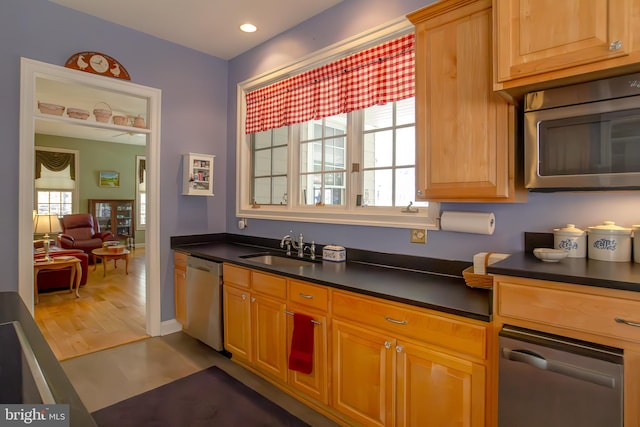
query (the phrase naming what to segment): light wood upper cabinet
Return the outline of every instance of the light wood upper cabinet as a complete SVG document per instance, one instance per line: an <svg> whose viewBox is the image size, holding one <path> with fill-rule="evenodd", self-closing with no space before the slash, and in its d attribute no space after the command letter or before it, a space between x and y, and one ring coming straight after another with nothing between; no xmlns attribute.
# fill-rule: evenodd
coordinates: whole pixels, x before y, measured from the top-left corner
<svg viewBox="0 0 640 427"><path fill-rule="evenodd" d="M565 0L561 1L543 0L494 0L496 68L495 90L512 90L517 94L517 88L524 87L523 92L551 85L556 86L639 70L640 48L639 1L635 0Z"/></svg>
<svg viewBox="0 0 640 427"><path fill-rule="evenodd" d="M515 108L492 90L492 17L491 0L447 0L438 2L407 16L416 26L416 188L416 199L436 201L516 201L519 196L516 192L515 173Z"/></svg>

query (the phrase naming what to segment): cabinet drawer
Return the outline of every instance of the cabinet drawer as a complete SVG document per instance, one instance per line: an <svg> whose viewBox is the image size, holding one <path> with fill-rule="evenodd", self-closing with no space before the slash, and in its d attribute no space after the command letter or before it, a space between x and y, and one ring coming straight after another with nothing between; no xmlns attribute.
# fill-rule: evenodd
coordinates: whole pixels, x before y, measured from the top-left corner
<svg viewBox="0 0 640 427"><path fill-rule="evenodd" d="M309 307L318 309L324 311L328 311L328 289L323 287L293 280L289 280L289 301Z"/></svg>
<svg viewBox="0 0 640 427"><path fill-rule="evenodd" d="M498 282L498 311L500 315L595 334L615 338L640 342L640 328L616 322L616 318L633 322L640 323L640 301L585 293L515 284L507 282Z"/></svg>
<svg viewBox="0 0 640 427"><path fill-rule="evenodd" d="M332 303L332 310L334 315L387 330L396 335L414 339L482 358L486 358L486 341L487 335L486 326L478 325L460 320L442 316L430 311L387 303L379 299L365 298L341 292L333 292Z"/></svg>
<svg viewBox="0 0 640 427"><path fill-rule="evenodd" d="M231 283L238 286L249 288L250 284L250 270L243 268L224 263L223 266L223 279L225 283Z"/></svg>
<svg viewBox="0 0 640 427"><path fill-rule="evenodd" d="M187 254L181 252L175 251L174 252L174 268L183 270L187 270L186 269Z"/></svg>
<svg viewBox="0 0 640 427"><path fill-rule="evenodd" d="M251 271L251 280L252 290L259 293L282 299L286 299L286 279L284 278L262 273Z"/></svg>

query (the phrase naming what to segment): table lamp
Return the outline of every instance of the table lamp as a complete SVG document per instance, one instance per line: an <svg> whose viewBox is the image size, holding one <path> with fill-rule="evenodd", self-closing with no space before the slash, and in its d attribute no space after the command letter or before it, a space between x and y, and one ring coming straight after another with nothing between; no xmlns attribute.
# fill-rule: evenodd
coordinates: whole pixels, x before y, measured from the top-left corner
<svg viewBox="0 0 640 427"><path fill-rule="evenodd" d="M34 220L34 234L44 234L43 239L44 239L43 246L46 260L51 261L49 254L50 241L49 240L49 233L58 233L62 231L58 217L56 214L48 214L44 215L35 215Z"/></svg>

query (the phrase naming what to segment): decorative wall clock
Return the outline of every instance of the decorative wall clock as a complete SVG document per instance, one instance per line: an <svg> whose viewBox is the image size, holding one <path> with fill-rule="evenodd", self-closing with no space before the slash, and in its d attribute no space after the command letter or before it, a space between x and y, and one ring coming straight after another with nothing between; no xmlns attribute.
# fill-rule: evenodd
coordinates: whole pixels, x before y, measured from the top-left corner
<svg viewBox="0 0 640 427"><path fill-rule="evenodd" d="M131 80L128 72L117 60L105 54L97 52L86 51L73 54L65 63L65 67L78 70L100 75L127 80Z"/></svg>

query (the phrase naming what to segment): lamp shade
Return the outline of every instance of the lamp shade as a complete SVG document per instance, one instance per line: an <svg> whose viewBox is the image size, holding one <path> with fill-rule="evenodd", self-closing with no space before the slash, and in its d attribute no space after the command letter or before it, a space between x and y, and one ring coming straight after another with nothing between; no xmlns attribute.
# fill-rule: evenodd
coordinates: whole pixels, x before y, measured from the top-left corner
<svg viewBox="0 0 640 427"><path fill-rule="evenodd" d="M34 219L34 234L41 234L58 233L62 231L58 217L56 214L49 214L45 215L36 215Z"/></svg>

